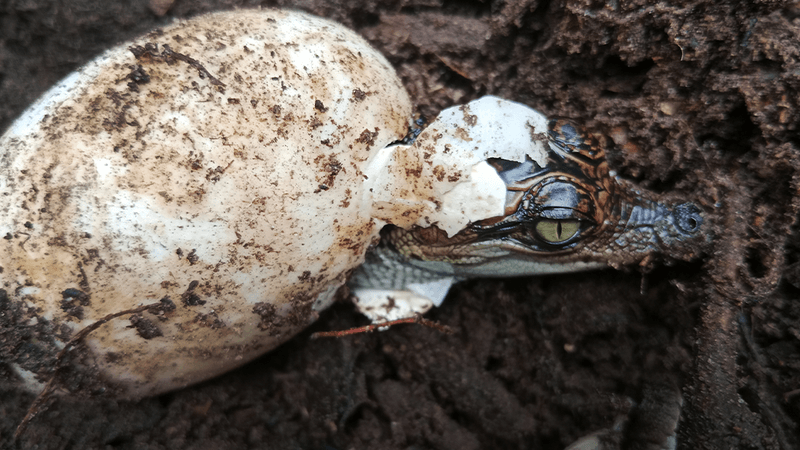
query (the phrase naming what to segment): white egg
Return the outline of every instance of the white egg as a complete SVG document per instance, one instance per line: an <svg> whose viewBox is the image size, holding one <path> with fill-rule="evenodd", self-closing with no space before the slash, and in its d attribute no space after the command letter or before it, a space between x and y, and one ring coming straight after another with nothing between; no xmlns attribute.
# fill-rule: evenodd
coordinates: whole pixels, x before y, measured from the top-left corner
<svg viewBox="0 0 800 450"><path fill-rule="evenodd" d="M182 387L234 368L277 346L313 321L364 256L384 222L374 219L366 169L382 147L405 136L412 111L410 100L390 64L358 35L338 24L295 11L250 10L212 14L177 23L110 50L59 83L26 111L0 140L0 238L0 279L9 335L18 339L13 355L4 355L28 388L36 391L52 371L55 354L74 333L106 315L163 299L170 299L177 308L163 314L145 313L113 320L92 332L70 356L71 364L62 385L76 391L106 391L122 397L140 397Z"/></svg>

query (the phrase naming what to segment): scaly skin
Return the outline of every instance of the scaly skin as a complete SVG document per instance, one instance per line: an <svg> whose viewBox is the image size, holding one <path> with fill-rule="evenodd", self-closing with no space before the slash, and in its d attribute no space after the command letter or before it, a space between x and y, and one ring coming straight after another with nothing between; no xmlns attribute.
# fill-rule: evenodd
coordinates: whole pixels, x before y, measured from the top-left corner
<svg viewBox="0 0 800 450"><path fill-rule="evenodd" d="M502 160L490 161L508 186L505 216L487 219L473 224L452 237L435 227L406 229L387 227L382 234L382 248L377 249L383 262L368 259L367 264L378 263L388 267L383 271L367 267L372 277L356 276L356 284L376 286L381 285L379 274L387 276L389 270L403 270L403 266L415 268L413 276L419 277L421 269L458 279L473 276L510 276L565 272L609 266L616 267L650 261L656 255L688 261L702 253L710 238L704 213L694 204L686 202L671 202L620 179L609 169L603 146L593 137L581 133L576 125L563 119L549 121L548 143L550 150L546 167L540 167L531 160L521 164ZM548 241L542 233L548 234L558 239ZM398 252L394 258L387 250Z"/></svg>

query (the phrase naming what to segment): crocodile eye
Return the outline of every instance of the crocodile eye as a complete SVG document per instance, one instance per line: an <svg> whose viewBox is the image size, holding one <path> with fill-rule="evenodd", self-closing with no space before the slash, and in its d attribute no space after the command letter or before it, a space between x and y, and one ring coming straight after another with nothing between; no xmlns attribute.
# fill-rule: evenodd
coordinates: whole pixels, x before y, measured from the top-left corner
<svg viewBox="0 0 800 450"><path fill-rule="evenodd" d="M577 235L580 230L580 221L565 219L559 220L543 219L536 224L535 229L540 238L549 244L556 245L564 243Z"/></svg>

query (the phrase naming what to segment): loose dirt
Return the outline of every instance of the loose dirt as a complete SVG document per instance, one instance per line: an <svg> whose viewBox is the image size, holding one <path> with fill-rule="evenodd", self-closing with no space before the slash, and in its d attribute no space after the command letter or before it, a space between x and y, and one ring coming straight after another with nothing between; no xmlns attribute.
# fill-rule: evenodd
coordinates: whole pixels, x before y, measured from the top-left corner
<svg viewBox="0 0 800 450"><path fill-rule="evenodd" d="M687 1L678 6L654 2L498 0L281 1L199 0L109 2L97 0L13 0L0 5L0 131L49 86L109 46L180 17L233 7L276 6L298 8L345 23L367 37L396 67L420 112L431 119L443 108L489 94L525 103L549 115L568 116L610 137L612 166L624 177L656 191L692 198L714 213L715 247L702 261L659 266L644 275L637 269L522 279L470 281L453 289L442 307L426 316L457 330L453 336L413 324L348 338L309 340L310 332L343 329L366 324L349 303L336 304L311 328L277 350L236 371L192 388L137 402L121 402L103 398L55 398L15 445L10 438L34 397L0 385L0 448L75 449L468 449L493 448L560 449L581 437L631 417L615 438L623 448L642 448L664 437L657 418L669 411L670 391L684 394L677 446L684 449L800 449L800 237L795 223L800 203L800 8L776 1Z"/></svg>

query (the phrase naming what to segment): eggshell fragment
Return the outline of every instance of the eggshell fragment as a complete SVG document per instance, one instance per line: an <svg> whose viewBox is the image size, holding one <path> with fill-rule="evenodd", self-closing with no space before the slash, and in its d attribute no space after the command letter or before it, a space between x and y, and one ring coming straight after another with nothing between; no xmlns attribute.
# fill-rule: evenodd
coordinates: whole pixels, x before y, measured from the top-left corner
<svg viewBox="0 0 800 450"><path fill-rule="evenodd" d="M383 149L367 170L376 184L387 188L375 190L374 198L375 216L401 227L436 225L450 236L465 228L469 223L505 214L506 186L497 173L486 161L490 157L522 162L528 157L542 166L546 165L547 151L547 119L540 113L524 105L495 97L486 96L466 104L445 109L421 134L411 146L398 145ZM397 210L413 210L414 214L397 214Z"/></svg>
<svg viewBox="0 0 800 450"><path fill-rule="evenodd" d="M20 117L0 140L0 271L0 307L5 313L3 327L18 341L0 356L20 375L18 381L34 392L53 370L54 355L74 333L108 314L160 300L175 309L116 319L96 329L70 356L70 368L62 385L73 391L110 392L123 398L153 395L206 379L242 364L277 346L314 320L362 257L383 223L373 219L365 169L385 145L404 136L411 103L389 63L356 34L335 23L298 12L254 10L210 14L166 27L109 51L59 83Z"/></svg>

